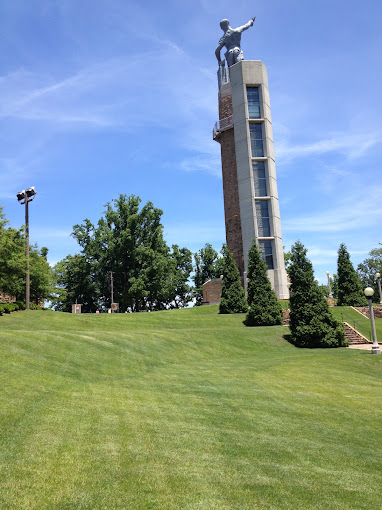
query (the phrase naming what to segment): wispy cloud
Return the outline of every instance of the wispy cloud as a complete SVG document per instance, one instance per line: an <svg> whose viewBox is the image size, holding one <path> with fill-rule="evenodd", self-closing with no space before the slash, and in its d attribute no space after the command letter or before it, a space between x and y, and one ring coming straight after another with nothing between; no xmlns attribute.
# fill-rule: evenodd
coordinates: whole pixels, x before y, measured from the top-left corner
<svg viewBox="0 0 382 510"><path fill-rule="evenodd" d="M181 169L186 172L196 172L200 171L205 172L217 177L221 178L222 173L219 159L219 155L215 154L202 154L183 159L180 164Z"/></svg>
<svg viewBox="0 0 382 510"><path fill-rule="evenodd" d="M110 58L87 65L66 76L57 78L48 74L38 74L22 69L0 77L0 93L3 99L0 109L0 119L14 119L50 122L54 124L79 125L101 127L119 126L120 129L128 130L145 125L162 125L170 127L177 117L179 125L186 118L197 119L201 112L215 114L216 104L210 100L215 84L211 74L201 68L201 76L197 72L199 65L179 45L168 39L162 39L152 35L159 48L134 56L123 56Z"/></svg>
<svg viewBox="0 0 382 510"><path fill-rule="evenodd" d="M0 123L35 124L30 136L42 140L56 131L101 130L129 132L158 128L173 132L173 142L194 155L182 159L178 164L185 172L196 169L218 175L218 149L213 146L208 125L212 126L216 113L216 86L214 74L203 68L175 42L152 35L159 48L134 57L129 56L115 57L84 66L71 74L57 78L48 74L38 74L22 69L0 77L0 93L4 99L0 108Z"/></svg>
<svg viewBox="0 0 382 510"><path fill-rule="evenodd" d="M327 138L311 143L294 145L285 140L281 140L276 146L276 155L280 160L289 161L298 158L307 157L315 155L321 155L334 152L339 152L350 160L358 158L362 156L372 147L382 142L382 136L381 132L369 132L371 133L335 134Z"/></svg>
<svg viewBox="0 0 382 510"><path fill-rule="evenodd" d="M345 199L338 199L336 203L330 208L323 210L321 209L313 214L296 218L290 218L283 221L283 230L287 232L316 232L331 233L354 230L358 228L362 229L365 224L372 225L379 225L382 220L382 205L380 201L380 197L382 193L382 186L375 186L377 187L365 189L361 198L359 194L348 195ZM371 204L373 205L372 214L370 214L370 208Z"/></svg>
<svg viewBox="0 0 382 510"><path fill-rule="evenodd" d="M37 75L33 73L22 70L4 77L0 83L0 92L7 97L0 110L0 119L14 119L34 121L44 121L55 125L64 124L70 125L79 124L85 124L99 126L109 126L115 124L111 112L112 107L116 108L115 97L104 98L105 89L108 85L124 67L120 61L109 61L84 68L77 73L63 79L56 81L50 76Z"/></svg>

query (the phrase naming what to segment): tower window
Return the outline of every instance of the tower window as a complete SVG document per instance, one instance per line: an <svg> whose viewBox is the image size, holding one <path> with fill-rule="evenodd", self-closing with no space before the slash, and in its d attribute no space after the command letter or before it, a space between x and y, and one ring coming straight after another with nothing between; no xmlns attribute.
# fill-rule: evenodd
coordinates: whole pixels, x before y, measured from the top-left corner
<svg viewBox="0 0 382 510"><path fill-rule="evenodd" d="M263 197L268 195L267 190L267 185L265 167L265 161L256 161L252 162L255 194L256 197Z"/></svg>
<svg viewBox="0 0 382 510"><path fill-rule="evenodd" d="M263 157L264 155L263 145L262 124L260 123L250 123L250 133L251 145L252 157Z"/></svg>
<svg viewBox="0 0 382 510"><path fill-rule="evenodd" d="M252 119L256 119L261 118L260 103L259 91L259 87L247 87L247 96L248 108L249 118Z"/></svg>
<svg viewBox="0 0 382 510"><path fill-rule="evenodd" d="M269 201L265 200L256 200L255 203L256 214L258 230L258 237L270 237L271 235L270 227L269 208Z"/></svg>
<svg viewBox="0 0 382 510"><path fill-rule="evenodd" d="M268 240L264 241L259 241L259 249L262 258L266 264L268 269L274 269L273 258L272 242L271 240Z"/></svg>

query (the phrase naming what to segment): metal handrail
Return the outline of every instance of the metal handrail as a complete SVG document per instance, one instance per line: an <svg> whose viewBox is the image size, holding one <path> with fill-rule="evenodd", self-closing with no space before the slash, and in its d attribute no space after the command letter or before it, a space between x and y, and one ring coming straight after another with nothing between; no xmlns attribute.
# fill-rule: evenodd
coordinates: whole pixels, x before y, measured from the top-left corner
<svg viewBox="0 0 382 510"><path fill-rule="evenodd" d="M228 128L232 126L233 124L233 117L231 116L221 119L219 119L216 123L216 129L220 131Z"/></svg>
<svg viewBox="0 0 382 510"><path fill-rule="evenodd" d="M345 313L343 312L341 312L341 318L342 322L346 322L343 320L343 316L347 317L353 323L353 327L356 331L358 328L366 332L366 335L370 342L371 340L371 329L367 330L351 317ZM356 326L357 324L357 328Z"/></svg>
<svg viewBox="0 0 382 510"><path fill-rule="evenodd" d="M218 134L219 134L224 131L233 127L233 118L234 117L230 116L222 119L219 119L215 124L213 130L213 140L217 139Z"/></svg>

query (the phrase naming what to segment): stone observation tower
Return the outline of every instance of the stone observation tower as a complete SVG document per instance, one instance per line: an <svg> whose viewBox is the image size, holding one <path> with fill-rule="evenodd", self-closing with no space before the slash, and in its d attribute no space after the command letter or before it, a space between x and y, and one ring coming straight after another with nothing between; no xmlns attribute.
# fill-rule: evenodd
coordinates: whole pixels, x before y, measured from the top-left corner
<svg viewBox="0 0 382 510"><path fill-rule="evenodd" d="M224 33L215 52L219 63L218 80L219 120L213 129L213 138L221 144L221 151L226 234L227 244L232 252L242 278L247 271L248 263L248 253L253 239L255 239L268 269L268 276L279 300L289 298L284 260L278 197L267 69L261 61L245 61L240 47L241 33L252 26L254 18L245 25L234 29L230 27L228 20L222 20L220 25ZM220 52L224 45L227 50L225 57L227 65L220 58Z"/></svg>

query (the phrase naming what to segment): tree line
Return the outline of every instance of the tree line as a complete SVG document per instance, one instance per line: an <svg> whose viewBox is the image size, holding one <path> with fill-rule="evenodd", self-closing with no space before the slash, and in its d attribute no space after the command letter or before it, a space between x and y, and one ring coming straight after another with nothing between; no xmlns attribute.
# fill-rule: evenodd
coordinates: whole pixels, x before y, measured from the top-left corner
<svg viewBox="0 0 382 510"><path fill-rule="evenodd" d="M70 311L73 303L81 303L83 312L93 312L110 308L111 302L110 273L113 273L113 287L114 301L119 303L120 312L152 311L184 307L192 300L196 306L203 303L202 286L209 279L219 277L222 273L222 259L209 242L194 255L188 248L174 244L170 247L166 244L161 218L164 212L148 202L141 207L141 199L134 195L121 195L107 205L103 215L95 225L87 219L73 227L72 235L77 241L81 250L79 254L67 256L54 267L53 273L56 289L52 299L55 310Z"/></svg>
<svg viewBox="0 0 382 510"><path fill-rule="evenodd" d="M373 301L377 303L380 299L376 275L378 273L382 274L382 248L376 248L371 250L368 257L361 263L355 269L350 259L350 255L345 244L341 243L338 250L337 265L337 273L332 274L329 279L330 287L326 284L319 285L320 289L324 296L328 297L331 289L333 297L339 306L366 306L367 302L363 291L367 287L372 287L374 291ZM291 260L292 254L290 251L284 254L287 272L289 273L289 267Z"/></svg>
<svg viewBox="0 0 382 510"><path fill-rule="evenodd" d="M18 229L11 227L3 212L1 205L0 208L0 290L4 293L16 298L16 301L25 301L26 245L26 234L24 226ZM40 249L34 244L30 249L30 300L37 305L51 295L52 289L53 272L49 265L47 260L48 248L44 247Z"/></svg>
<svg viewBox="0 0 382 510"><path fill-rule="evenodd" d="M150 202L142 206L140 197L121 195L107 205L103 214L96 224L87 219L73 227L72 235L78 242L80 253L66 256L51 269L47 261L48 248L32 246L30 252L31 300L36 303L49 299L56 310L69 311L74 302L82 303L84 313L111 307L110 271L114 278L114 301L119 303L121 311L161 310L171 308L182 308L192 300L196 306L203 303L202 286L207 280L220 277L224 273L232 275L225 278L225 284L232 276L233 267L229 261L228 250L224 245L220 254L208 243L196 253L177 245L168 246L165 240L161 219L163 212ZM382 247L371 251L368 258L354 270L345 246L340 247L337 275L332 275L332 291L339 304L364 304L363 288L370 285L375 288L374 301L379 300L374 273L382 271ZM0 289L20 300L25 299L25 231L23 227L17 229L10 227L0 207ZM250 277L248 268L248 294L252 302L252 289L255 285ZM286 256L287 270L293 256L290 251ZM255 283L257 288L267 285L267 281ZM225 287L223 283L223 309L226 302ZM233 309L240 309L241 296ZM325 286L321 286L321 292L329 293ZM350 271L351 276L340 277ZM258 253L255 258L262 260ZM360 298L354 301L355 294ZM348 289L341 294L343 288Z"/></svg>

